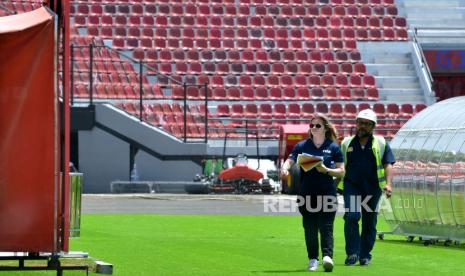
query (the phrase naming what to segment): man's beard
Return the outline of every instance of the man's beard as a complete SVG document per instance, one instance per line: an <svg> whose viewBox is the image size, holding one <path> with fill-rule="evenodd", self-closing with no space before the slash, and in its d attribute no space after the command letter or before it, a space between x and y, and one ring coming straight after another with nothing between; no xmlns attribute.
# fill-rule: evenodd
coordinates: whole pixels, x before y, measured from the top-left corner
<svg viewBox="0 0 465 276"><path fill-rule="evenodd" d="M357 130L356 133L359 138L362 138L369 137L371 134L372 133L365 130Z"/></svg>

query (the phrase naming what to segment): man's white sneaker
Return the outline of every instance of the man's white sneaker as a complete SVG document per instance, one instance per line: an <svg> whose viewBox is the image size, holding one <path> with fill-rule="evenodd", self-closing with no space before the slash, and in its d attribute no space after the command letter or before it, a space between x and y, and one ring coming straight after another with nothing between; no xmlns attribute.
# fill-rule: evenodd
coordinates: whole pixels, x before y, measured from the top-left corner
<svg viewBox="0 0 465 276"><path fill-rule="evenodd" d="M309 262L308 266L308 270L311 271L316 271L318 268L318 260L316 259L311 259Z"/></svg>
<svg viewBox="0 0 465 276"><path fill-rule="evenodd" d="M334 265L333 260L328 256L324 256L323 261L323 267L325 272L332 272Z"/></svg>

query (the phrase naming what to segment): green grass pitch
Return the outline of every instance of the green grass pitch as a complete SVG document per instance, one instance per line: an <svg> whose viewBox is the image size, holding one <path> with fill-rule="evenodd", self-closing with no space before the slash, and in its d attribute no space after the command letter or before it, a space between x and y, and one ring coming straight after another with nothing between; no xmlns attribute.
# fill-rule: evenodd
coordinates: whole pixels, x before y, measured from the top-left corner
<svg viewBox="0 0 465 276"><path fill-rule="evenodd" d="M191 215L83 215L81 238L71 239L71 250L89 252L91 256L101 259L114 265L114 275L294 275L305 275L310 272L306 271L307 262L301 218L297 216L257 216ZM373 263L367 267L356 266L348 267L343 265L345 255L344 251L343 220L337 216L335 226L335 262L334 275L421 275L464 275L465 245L446 247L439 244L426 247L421 242L407 243L404 237L387 235L384 241L377 240L373 254ZM57 275L53 272L2 272L0 275ZM86 275L80 271L65 271L63 275ZM380 220L378 230L388 230L387 224ZM324 273L321 266L318 273Z"/></svg>

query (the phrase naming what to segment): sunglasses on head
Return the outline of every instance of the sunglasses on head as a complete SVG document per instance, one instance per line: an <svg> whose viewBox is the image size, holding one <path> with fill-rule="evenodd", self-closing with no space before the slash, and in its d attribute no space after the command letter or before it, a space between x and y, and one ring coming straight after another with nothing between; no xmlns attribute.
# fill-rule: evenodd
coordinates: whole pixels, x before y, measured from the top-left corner
<svg viewBox="0 0 465 276"><path fill-rule="evenodd" d="M310 124L309 127L311 128L315 128L319 129L323 126L320 124Z"/></svg>

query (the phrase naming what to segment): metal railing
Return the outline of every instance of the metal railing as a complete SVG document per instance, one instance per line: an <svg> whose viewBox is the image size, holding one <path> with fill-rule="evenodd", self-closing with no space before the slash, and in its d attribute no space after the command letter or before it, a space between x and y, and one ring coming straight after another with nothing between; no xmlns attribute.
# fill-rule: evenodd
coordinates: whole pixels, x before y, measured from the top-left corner
<svg viewBox="0 0 465 276"><path fill-rule="evenodd" d="M434 85L434 81L425 56L420 42L419 42L417 34L417 28L415 28L412 34L412 45L414 56L414 63L417 67L420 73L420 83L424 91L425 98L428 104L434 103L436 95L433 89Z"/></svg>
<svg viewBox="0 0 465 276"><path fill-rule="evenodd" d="M414 43L418 49L418 51L420 58L422 69L425 71L429 81L431 83L431 87L434 82L434 81L425 56L421 44L418 39L417 32L418 28L414 28L414 33L413 31L412 39Z"/></svg>
<svg viewBox="0 0 465 276"><path fill-rule="evenodd" d="M92 43L84 46L71 45L71 68L70 72L71 76L71 94L70 96L71 106L77 103L75 79L76 68L75 63L77 60L75 56L75 49L89 49L89 56L82 59L82 61L88 61L89 66L87 71L77 71L79 74L84 73L88 73L88 97L79 97L79 103L83 104L88 100L88 105L92 105L96 102L95 83L96 75L95 67L95 63L97 59L94 52L104 49L117 54L122 60L110 60L115 62L128 61L139 70L134 69L134 73L138 74L138 94L137 98L102 98L98 99L98 103L108 102L114 105L114 100L127 101L131 101L138 100L138 114L130 114L137 116L141 122L143 121L149 124L154 125L144 119L144 102L156 103L173 102L182 100L183 104L183 134L181 138L184 142L188 142L189 137L187 131L187 111L190 102L201 102L208 107L208 92L209 88L207 83L200 85L184 83L164 74L158 72L148 64L141 60L138 61L110 47L103 45L96 45ZM162 76L168 81L168 85L156 87L163 89L172 89L176 86L184 88L184 95L182 99L176 98L172 95L172 97L164 97L160 98L154 97L150 97L144 94L144 85L152 87L154 84L145 83L144 80L147 71L153 72L156 77ZM204 99L199 99L191 100L187 95L187 91L188 87L196 87L205 90L205 95ZM208 108L205 109L203 122L204 124L205 134L203 139L206 144L208 140Z"/></svg>
<svg viewBox="0 0 465 276"><path fill-rule="evenodd" d="M134 113L123 109L126 112L137 117L140 121L163 129L163 121L156 125L147 119L144 113L144 104L168 103L172 104L181 101L183 106L182 117L182 129L181 133L170 133L185 142L197 142L202 139L205 144L213 137L218 138L224 138L225 133L236 133L235 138L244 139L247 141L250 133L258 133L261 139L276 139L278 135L279 125L284 122L299 124L307 124L309 119L290 119L292 118L280 119L274 118L270 119L260 118L258 113L255 118L246 118L225 117L219 116L215 117L210 114L208 106L211 100L209 95L211 91L209 87L208 83L200 84L194 84L180 81L176 79L158 72L148 64L141 60L136 60L121 52L104 45L96 45L92 43L85 46L71 45L71 91L70 100L72 105L79 101L80 104L84 104L88 101L88 105L93 105L96 101L100 103L107 102L115 105L114 99L124 102L137 102L137 107ZM109 58L113 62L122 62L126 61L130 63L136 74L138 73L138 93L137 97L125 98L96 98L95 85L96 74L103 73L95 70L95 62L100 61L105 61ZM75 97L76 84L74 79L76 71L75 60L75 49L89 49L88 56L84 55L82 61L90 62L87 71L78 71L79 74L83 73L88 75L88 91L89 93L87 97ZM183 97L176 97L172 94L159 97L155 95L151 96L144 94L144 87L148 86L153 87L154 84L144 82L144 79L149 75L145 72L153 72L150 76L164 77L167 81L167 85L163 86L156 86L162 89L169 89L173 92L173 87L182 87L183 91ZM205 106L204 110L198 110L203 113L197 118L197 124L203 124L203 137L196 135L189 135L188 126L188 114L191 104L200 104ZM332 119L333 122L342 127L338 130L346 135L352 133L353 119ZM195 87L204 93L203 97L190 97L187 89L191 87ZM378 130L387 132L398 130L391 128L378 128ZM213 124L214 121L221 122L222 126L221 129ZM110 57L105 57L102 51L104 49L110 53ZM117 54L118 58L112 59L111 53ZM386 119L380 119L381 122Z"/></svg>
<svg viewBox="0 0 465 276"><path fill-rule="evenodd" d="M130 57L125 54L105 45L97 45L91 44L84 46L78 46L71 44L71 81L71 87L72 85L71 94L71 105L73 105L75 97L74 88L74 78L75 68L74 64L75 60L74 51L76 49L80 49L89 48L89 69L88 73L89 83L89 96L90 104L93 104L94 90L94 51L96 49L103 48L108 50L108 51L117 53L121 58L122 56L121 62L126 60L133 64L137 66L139 70L139 93L143 95L143 72L150 70L153 72L157 71L154 68L142 61L138 61ZM156 75L165 77L172 83L176 85L183 85L183 83L164 74L157 72ZM111 61L117 61L116 59Z"/></svg>

